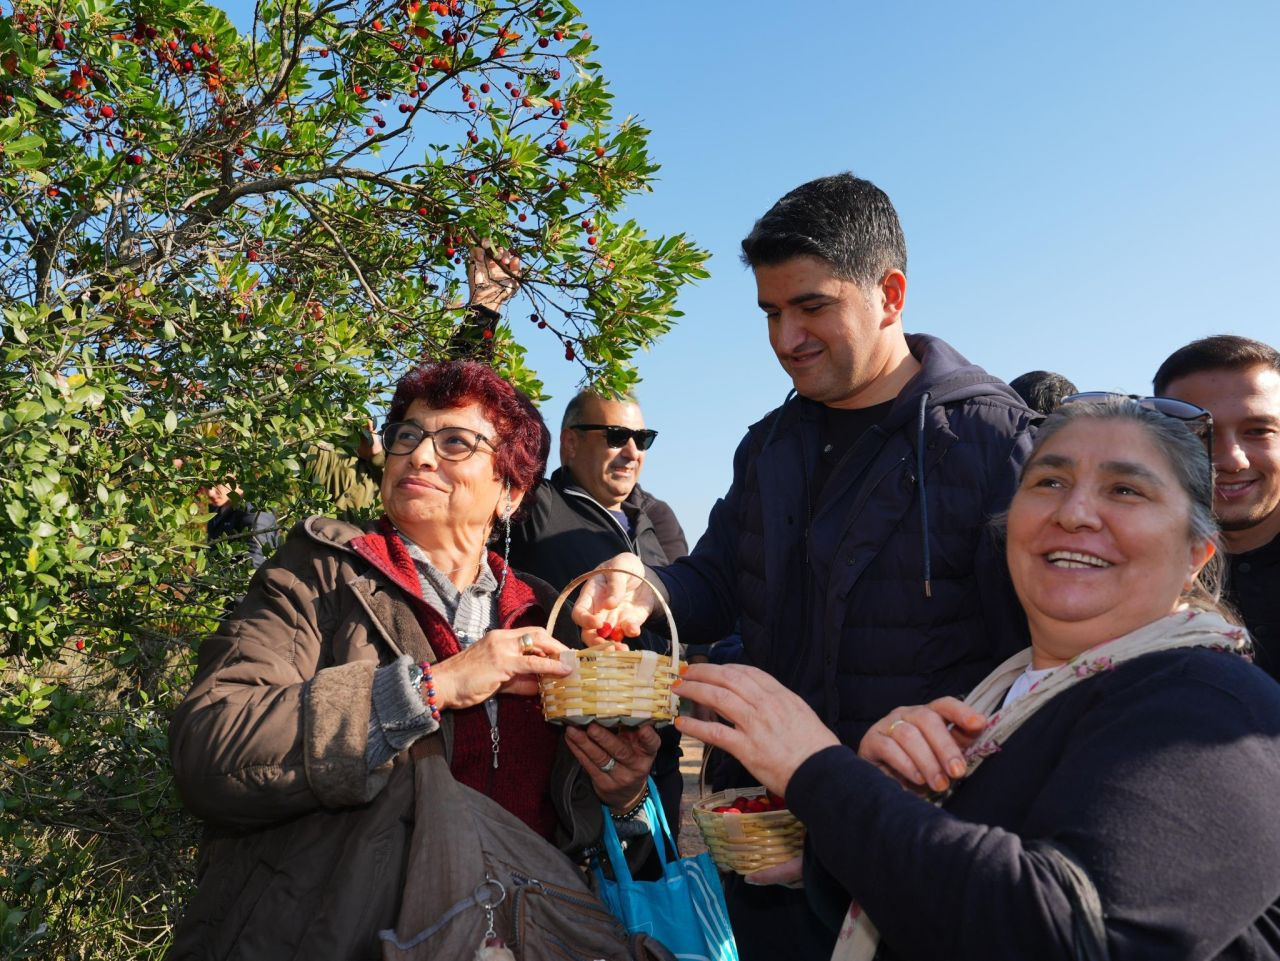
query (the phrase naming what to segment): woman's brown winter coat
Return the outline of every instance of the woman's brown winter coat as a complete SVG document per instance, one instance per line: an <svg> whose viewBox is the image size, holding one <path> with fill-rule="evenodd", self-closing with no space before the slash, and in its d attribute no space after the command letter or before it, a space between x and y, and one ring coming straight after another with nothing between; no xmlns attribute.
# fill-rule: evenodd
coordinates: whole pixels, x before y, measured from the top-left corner
<svg viewBox="0 0 1280 961"><path fill-rule="evenodd" d="M417 660L436 659L403 590L348 546L363 531L340 521L312 517L297 526L278 554L258 572L243 603L202 648L196 682L176 712L171 731L171 750L179 790L188 808L209 824L199 867L199 889L178 929L169 958L354 959L380 957L376 932L395 924L415 820L442 814L417 809L411 759L404 753L371 773L365 759L374 669L405 653ZM560 847L574 852L600 835L600 804L585 776L562 748L550 787L561 824ZM509 615L504 627L544 623L545 590L538 599ZM447 711L440 734L450 744L451 727Z"/></svg>

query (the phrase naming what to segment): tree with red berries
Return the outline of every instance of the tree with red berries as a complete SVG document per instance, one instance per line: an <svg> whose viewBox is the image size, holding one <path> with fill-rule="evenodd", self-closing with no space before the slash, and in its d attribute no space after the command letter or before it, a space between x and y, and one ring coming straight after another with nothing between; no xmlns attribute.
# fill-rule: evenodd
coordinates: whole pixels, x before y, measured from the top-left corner
<svg viewBox="0 0 1280 961"><path fill-rule="evenodd" d="M630 119L617 123L586 26L568 0L529 2L262 0L243 25L199 0L0 0L0 442L5 452L0 488L0 768L5 771L0 824L0 953L15 957L153 957L163 953L169 922L190 881L193 826L179 812L167 780L166 711L185 686L198 640L251 573L232 554L206 550L198 486L233 478L284 522L333 506L307 479L307 450L354 433L408 363L449 352L482 355L535 396L541 392L521 344L550 337L595 385L624 392L636 381L632 358L673 324L678 288L703 274L704 255L682 236L651 238L621 210L657 171L646 150L647 131ZM467 252L480 245L512 249L522 261L520 292L503 323L465 309Z"/></svg>

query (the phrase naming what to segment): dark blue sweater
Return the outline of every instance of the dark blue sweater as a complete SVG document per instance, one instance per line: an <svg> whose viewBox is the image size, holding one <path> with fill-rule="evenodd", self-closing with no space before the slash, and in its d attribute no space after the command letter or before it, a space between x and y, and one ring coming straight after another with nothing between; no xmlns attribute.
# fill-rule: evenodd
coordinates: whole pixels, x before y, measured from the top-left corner
<svg viewBox="0 0 1280 961"><path fill-rule="evenodd" d="M810 849L833 879L863 906L882 934L881 959L1071 960L1070 913L1066 896L1030 841L1048 838L1072 852L1090 875L1103 902L1111 961L1280 958L1280 825L1274 813L1280 793L1280 686L1251 664L1232 655L1197 648L1147 655L1065 691L1038 712L939 809L919 799L841 746L820 752L802 764L785 790L790 807L809 827Z"/></svg>

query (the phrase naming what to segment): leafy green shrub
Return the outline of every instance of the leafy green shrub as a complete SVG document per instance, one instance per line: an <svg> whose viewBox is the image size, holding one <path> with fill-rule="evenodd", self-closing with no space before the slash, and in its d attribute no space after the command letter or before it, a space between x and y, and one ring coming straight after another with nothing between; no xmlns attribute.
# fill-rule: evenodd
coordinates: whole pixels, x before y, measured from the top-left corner
<svg viewBox="0 0 1280 961"><path fill-rule="evenodd" d="M193 0L11 0L0 6L0 452L0 954L13 957L148 958L162 954L171 922L190 890L199 827L182 815L170 783L165 735L168 713L187 685L199 642L252 573L233 550L205 549L206 508L194 498L199 485L233 476L284 524L333 505L306 475L313 441L347 442L408 362L447 351L483 356L536 396L541 391L510 324L477 322L462 306L466 249L482 241L517 249L526 265L517 315L523 337L553 337L588 379L618 391L635 382L631 358L673 323L678 287L701 275L704 255L680 236L652 239L618 211L655 173L640 125L612 120L610 97L577 11L569 2L459 3L261 2L245 35L220 10Z"/></svg>

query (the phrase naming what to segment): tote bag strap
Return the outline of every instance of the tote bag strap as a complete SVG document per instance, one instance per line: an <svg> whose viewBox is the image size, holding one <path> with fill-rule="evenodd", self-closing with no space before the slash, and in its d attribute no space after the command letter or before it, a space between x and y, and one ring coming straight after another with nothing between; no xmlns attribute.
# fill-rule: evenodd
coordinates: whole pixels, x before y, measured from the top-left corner
<svg viewBox="0 0 1280 961"><path fill-rule="evenodd" d="M647 782L649 794L645 801L644 809L649 816L657 854L665 874L668 863L668 845L673 857L679 857L661 804L653 803L658 791L655 784L650 777ZM621 882L630 884L633 879L614 824L614 820L607 805L602 805L604 825L602 835L604 847L615 876Z"/></svg>

